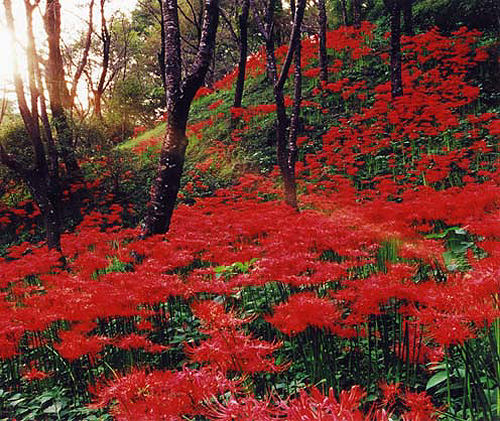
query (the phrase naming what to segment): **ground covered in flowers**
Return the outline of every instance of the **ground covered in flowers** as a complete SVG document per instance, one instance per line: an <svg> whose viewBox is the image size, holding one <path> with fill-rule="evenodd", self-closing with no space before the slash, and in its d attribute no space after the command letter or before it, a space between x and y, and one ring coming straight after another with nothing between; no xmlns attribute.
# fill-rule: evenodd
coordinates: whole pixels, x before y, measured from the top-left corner
<svg viewBox="0 0 500 421"><path fill-rule="evenodd" d="M464 28L447 37L434 30L404 39L403 96L392 102L385 72L364 77L368 68L388 69L388 55L380 47L386 40L375 35L376 27L365 22L359 31L346 27L328 33L331 61L329 84L318 84L317 39L303 40L303 62L307 87L298 167L299 213L283 204L277 170L262 174L250 166L236 184L207 193L212 174L246 147L275 115L272 102L230 109L230 92L235 72L218 82L215 93L204 89L197 100L206 105L206 116L195 116L189 130L193 142L210 142L209 152L188 173L170 232L165 237L139 238L140 228L125 228L122 221L135 212L132 204L118 204L114 195L104 196L105 210L89 212L75 231L62 235L63 260L40 244L25 243L11 248L0 262L0 381L7 400L59 386L90 406L87 419L150 420L214 419L229 420L493 420L498 412L500 326L498 300L498 198L500 194L496 156L500 122L497 114L481 107L481 92L474 72L489 58L478 33ZM249 83L266 77L263 51L249 59ZM135 154L154 154L156 138L131 143ZM10 207L2 210L2 223L8 226L16 218L36 219ZM208 139L218 127L231 127L226 138ZM279 48L277 54L283 58L287 48Z"/></svg>

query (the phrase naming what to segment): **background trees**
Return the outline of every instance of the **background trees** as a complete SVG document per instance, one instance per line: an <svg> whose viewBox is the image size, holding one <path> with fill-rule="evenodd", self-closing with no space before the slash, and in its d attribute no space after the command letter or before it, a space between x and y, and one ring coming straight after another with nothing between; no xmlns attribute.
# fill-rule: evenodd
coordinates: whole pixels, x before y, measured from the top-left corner
<svg viewBox="0 0 500 421"><path fill-rule="evenodd" d="M26 58L28 65L28 75L29 103L26 97L24 85L16 63L14 67L14 82L19 110L31 144L33 160L32 165L25 165L12 155L7 152L4 146L0 144L0 159L2 163L21 177L26 184L43 217L48 248L60 250L61 221L60 216L61 197L58 156L46 110L45 99L43 92L44 88L40 74L39 62L33 30L33 13L38 3L25 0L26 28L28 39ZM63 84L57 84L58 78L57 71L60 70L57 56L54 52L57 35L57 22L52 22L52 18L47 18L55 25L46 29L51 38L53 54L49 57L47 85L52 83L49 92L52 92L54 109L62 114L55 116L57 133L62 135L63 149L67 147L68 134L61 129L64 125L57 117L65 118L62 104L57 101L61 100ZM16 30L12 9L11 0L4 0L3 4L7 22L13 41ZM43 135L40 124L39 119L43 124ZM71 154L67 153L66 158Z"/></svg>

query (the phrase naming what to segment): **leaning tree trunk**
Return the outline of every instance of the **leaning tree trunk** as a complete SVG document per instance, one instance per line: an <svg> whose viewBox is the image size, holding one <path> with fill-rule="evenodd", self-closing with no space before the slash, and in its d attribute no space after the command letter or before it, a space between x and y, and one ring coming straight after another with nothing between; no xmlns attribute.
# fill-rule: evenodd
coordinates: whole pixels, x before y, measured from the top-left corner
<svg viewBox="0 0 500 421"><path fill-rule="evenodd" d="M327 38L327 18L325 0L318 0L319 16L319 51L320 73L320 79L323 83L327 83L328 79L328 67L327 48L326 44ZM297 54L300 55L300 52Z"/></svg>
<svg viewBox="0 0 500 421"><path fill-rule="evenodd" d="M101 120L103 119L102 112L102 97L104 93L106 85L106 80L109 68L111 43L111 37L105 16L104 8L106 0L100 0L101 28L101 34L103 50L102 49L103 58L100 77L97 87L94 93L94 115Z"/></svg>
<svg viewBox="0 0 500 421"><path fill-rule="evenodd" d="M240 56L238 66L238 75L236 83L234 102L233 106L237 108L241 107L244 88L248 50L248 18L249 14L250 0L243 0L242 11L238 18L239 22L239 38Z"/></svg>
<svg viewBox="0 0 500 421"><path fill-rule="evenodd" d="M146 229L148 233L153 234L168 232L175 205L180 185L188 141L185 132L185 127L180 127L173 121L168 121L164 141L162 147L157 175L152 188L151 195L151 200L148 207L148 217Z"/></svg>
<svg viewBox="0 0 500 421"><path fill-rule="evenodd" d="M166 233L169 229L180 185L187 145L186 128L190 107L197 91L202 85L208 70L214 49L219 15L219 0L205 0L202 32L198 51L191 70L184 80L180 79L182 66L177 0L163 0L162 11L162 23L165 29L165 62L166 100L167 116L165 137L163 143L156 177L152 185L150 201L148 207L143 236Z"/></svg>

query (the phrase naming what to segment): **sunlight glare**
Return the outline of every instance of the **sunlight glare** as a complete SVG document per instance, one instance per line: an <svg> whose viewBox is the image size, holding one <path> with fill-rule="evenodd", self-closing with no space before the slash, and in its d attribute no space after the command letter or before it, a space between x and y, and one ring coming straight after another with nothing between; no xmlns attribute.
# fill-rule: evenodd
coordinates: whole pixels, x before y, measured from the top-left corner
<svg viewBox="0 0 500 421"><path fill-rule="evenodd" d="M2 53L2 57L0 63L0 88L4 89L3 88L6 84L10 84L12 80L13 66L13 62L14 58L13 51L11 44L10 35L6 29L2 28L0 31L0 44L3 50Z"/></svg>

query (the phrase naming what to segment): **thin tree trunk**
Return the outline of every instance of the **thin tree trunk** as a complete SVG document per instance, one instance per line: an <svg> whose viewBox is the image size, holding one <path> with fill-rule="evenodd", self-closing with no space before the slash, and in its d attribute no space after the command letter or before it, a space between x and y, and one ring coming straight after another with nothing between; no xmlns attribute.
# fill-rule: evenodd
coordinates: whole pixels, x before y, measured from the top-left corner
<svg viewBox="0 0 500 421"><path fill-rule="evenodd" d="M236 83L234 102L233 106L237 108L241 107L244 88L248 50L248 18L249 14L250 0L243 0L242 11L238 18L239 24L239 38L240 56L238 66L238 75Z"/></svg>
<svg viewBox="0 0 500 421"><path fill-rule="evenodd" d="M298 151L297 148L297 140L300 118L300 113L302 97L302 80L301 57L301 51L302 49L300 41L295 50L294 57L294 102L293 111L290 123L288 143L287 170L287 176L285 180L285 202L296 209L298 206L297 201L295 169Z"/></svg>
<svg viewBox="0 0 500 421"><path fill-rule="evenodd" d="M14 80L20 112L31 142L34 153L34 168L27 168L6 152L0 144L0 162L16 172L26 183L34 200L37 204L43 217L46 231L48 249L61 250L60 238L61 234L61 223L59 209L60 202L58 173L55 168L57 164L57 155L53 142L52 136L48 134L48 119L41 84L36 82L41 80L37 58L35 40L33 33L32 15L34 7L29 0L24 1L25 6L28 41L26 52L28 60L28 79L31 101L31 110L29 107L25 96L23 83L16 62L14 62ZM8 29L13 39L15 31L11 0L4 0L4 6ZM45 126L48 145L49 164L47 160L45 148L42 140L39 123L38 102L40 98L42 113L41 117Z"/></svg>
<svg viewBox="0 0 500 421"><path fill-rule="evenodd" d="M163 20L163 4L162 0L158 0L160 7L161 19L160 17L161 27L161 44L160 51L158 54L158 58L161 77L164 90L166 89L165 70L165 24Z"/></svg>
<svg viewBox="0 0 500 421"><path fill-rule="evenodd" d="M294 151L290 149L287 139L287 128L288 124L283 89L286 81L293 57L300 42L301 28L306 2L305 0L299 0L296 6L292 30L288 47L288 51L278 77L276 60L274 50L274 37L273 33L275 0L270 0L266 14L266 27L261 23L259 23L260 29L266 40L266 66L269 77L273 82L273 90L275 99L277 118L277 126L276 130L277 144L277 160L284 183L285 200L290 206L297 207L294 168L293 163L293 174L289 165L294 162L295 158L290 158Z"/></svg>
<svg viewBox="0 0 500 421"><path fill-rule="evenodd" d="M360 0L352 0L352 6L353 20L353 24L356 29L359 29L361 26L361 5Z"/></svg>
<svg viewBox="0 0 500 421"><path fill-rule="evenodd" d="M66 84L65 78L64 65L60 48L61 22L61 6L59 0L47 0L44 18L45 30L48 38L49 54L47 69L47 87L49 94L50 106L63 161L68 175L72 178L82 180L82 175L74 152L73 143L73 131L65 111L70 108L71 100Z"/></svg>
<svg viewBox="0 0 500 421"><path fill-rule="evenodd" d="M342 22L344 26L347 26L348 24L348 16L347 9L346 0L340 0L340 4L342 17Z"/></svg>
<svg viewBox="0 0 500 421"><path fill-rule="evenodd" d="M103 48L103 59L101 73L99 80L98 85L94 93L94 115L98 117L101 121L103 119L102 112L102 98L105 88L105 84L108 71L110 58L111 38L107 25L107 22L105 17L104 8L106 0L100 0L101 24L101 33Z"/></svg>
<svg viewBox="0 0 500 421"><path fill-rule="evenodd" d="M72 111L75 106L75 101L77 94L78 85L81 77L83 73L88 61L88 57L91 45L93 29L93 11L95 0L91 0L89 7L89 19L88 30L87 34L84 48L81 60L74 75L71 88L70 97L70 107Z"/></svg>
<svg viewBox="0 0 500 421"><path fill-rule="evenodd" d="M328 79L328 62L326 42L327 34L327 18L325 0L318 0L319 18L319 51L320 73L320 79L323 83L327 83Z"/></svg>
<svg viewBox="0 0 500 421"><path fill-rule="evenodd" d="M54 190L54 185L50 182L49 175L45 168L31 172L26 181L32 196L39 207L43 220L46 233L47 245L50 250L56 250L61 251L61 222L60 207L58 201L60 197L57 190Z"/></svg>
<svg viewBox="0 0 500 421"><path fill-rule="evenodd" d="M398 1L393 0L390 8L391 38L391 94L393 99L403 95L402 74L401 38L401 9Z"/></svg>
<svg viewBox="0 0 500 421"><path fill-rule="evenodd" d="M413 21L413 17L412 8L413 0L404 0L403 5L403 17L404 25L403 30L406 36L413 36L414 34Z"/></svg>

